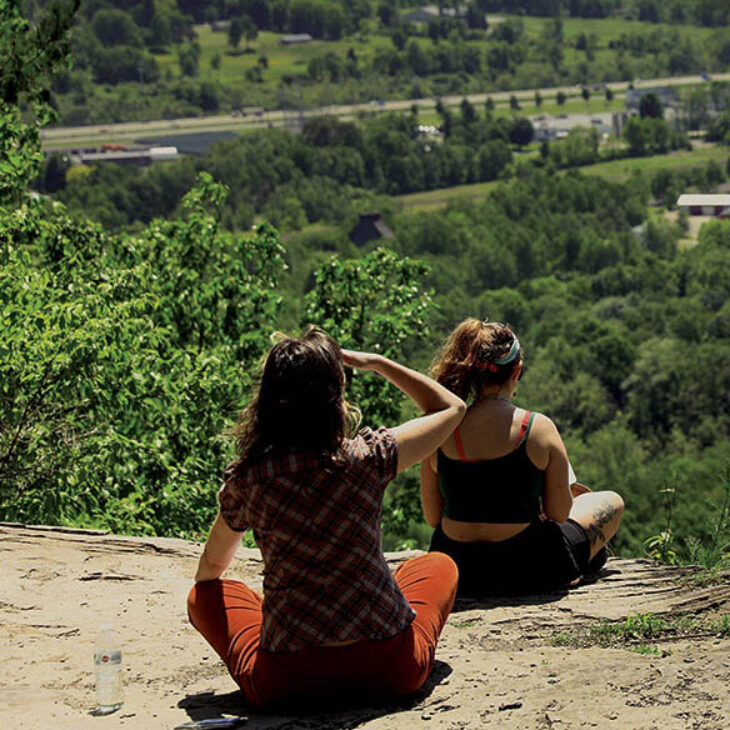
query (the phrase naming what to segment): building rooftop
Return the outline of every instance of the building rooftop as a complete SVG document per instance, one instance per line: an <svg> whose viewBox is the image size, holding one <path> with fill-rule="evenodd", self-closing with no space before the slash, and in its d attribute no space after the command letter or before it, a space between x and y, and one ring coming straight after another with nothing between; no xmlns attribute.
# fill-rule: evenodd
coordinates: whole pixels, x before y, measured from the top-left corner
<svg viewBox="0 0 730 730"><path fill-rule="evenodd" d="M677 201L677 206L730 206L730 194L682 194Z"/></svg>
<svg viewBox="0 0 730 730"><path fill-rule="evenodd" d="M358 223L352 230L349 235L351 241L360 246L372 240L382 239L391 239L395 236L393 232L387 225L379 212L371 211L365 211L360 214Z"/></svg>
<svg viewBox="0 0 730 730"><path fill-rule="evenodd" d="M300 34L291 34L283 36L279 41L283 44L298 43L302 43L312 41L313 37L307 33Z"/></svg>
<svg viewBox="0 0 730 730"><path fill-rule="evenodd" d="M144 149L109 150L92 152L82 151L72 153L71 157L81 163L102 162L114 162L151 161L170 160L175 159L179 156L177 148L172 146L146 148Z"/></svg>

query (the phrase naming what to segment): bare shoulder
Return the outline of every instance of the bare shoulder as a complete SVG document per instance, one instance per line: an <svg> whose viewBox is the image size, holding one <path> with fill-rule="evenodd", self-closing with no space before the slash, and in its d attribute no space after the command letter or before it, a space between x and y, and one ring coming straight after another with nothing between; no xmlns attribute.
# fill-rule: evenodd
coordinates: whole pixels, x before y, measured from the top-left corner
<svg viewBox="0 0 730 730"><path fill-rule="evenodd" d="M533 429L543 430L544 431L556 431L557 428L553 420L548 416L539 412L534 412Z"/></svg>
<svg viewBox="0 0 730 730"><path fill-rule="evenodd" d="M542 443L546 444L552 441L557 437L559 438L559 433L556 425L552 419L546 415L535 411L533 423L531 429L531 434L534 439Z"/></svg>

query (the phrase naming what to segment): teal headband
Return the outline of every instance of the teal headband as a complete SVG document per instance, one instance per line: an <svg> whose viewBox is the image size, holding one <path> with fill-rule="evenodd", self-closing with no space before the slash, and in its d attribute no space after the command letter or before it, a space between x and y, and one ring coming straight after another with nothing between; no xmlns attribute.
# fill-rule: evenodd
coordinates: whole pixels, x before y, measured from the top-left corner
<svg viewBox="0 0 730 730"><path fill-rule="evenodd" d="M507 364L511 362L517 358L520 352L520 344L518 338L514 335L514 340L510 349L507 354L499 358L494 360L494 364L499 365L503 365Z"/></svg>

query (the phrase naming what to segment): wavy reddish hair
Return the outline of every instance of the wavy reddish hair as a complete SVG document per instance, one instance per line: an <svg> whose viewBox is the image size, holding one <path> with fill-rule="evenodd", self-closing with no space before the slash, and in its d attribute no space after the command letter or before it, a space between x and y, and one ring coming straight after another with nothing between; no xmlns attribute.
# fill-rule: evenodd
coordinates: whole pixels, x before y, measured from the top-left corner
<svg viewBox="0 0 730 730"><path fill-rule="evenodd" d="M430 374L434 379L464 400L476 398L485 386L506 383L523 360L521 352L509 363L499 365L494 362L507 355L515 342L516 336L509 326L499 323L490 323L473 318L469 318L460 323L448 337L431 364Z"/></svg>

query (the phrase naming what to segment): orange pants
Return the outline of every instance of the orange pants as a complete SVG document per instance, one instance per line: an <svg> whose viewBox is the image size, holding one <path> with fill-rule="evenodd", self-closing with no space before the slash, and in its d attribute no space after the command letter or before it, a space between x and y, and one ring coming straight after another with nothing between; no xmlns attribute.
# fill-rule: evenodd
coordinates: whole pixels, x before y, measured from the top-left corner
<svg viewBox="0 0 730 730"><path fill-rule="evenodd" d="M416 691L423 685L433 666L437 642L455 599L459 571L450 557L440 553L429 553L403 563L395 571L394 576L402 592L416 613L416 618L408 627L390 639L358 642L340 647L311 646L289 653L264 651L260 647L260 629L262 621L262 598L240 581L216 580L197 583L188 596L188 611L191 622L217 652L252 706L261 708L292 697L337 690L369 694L401 695Z"/></svg>

